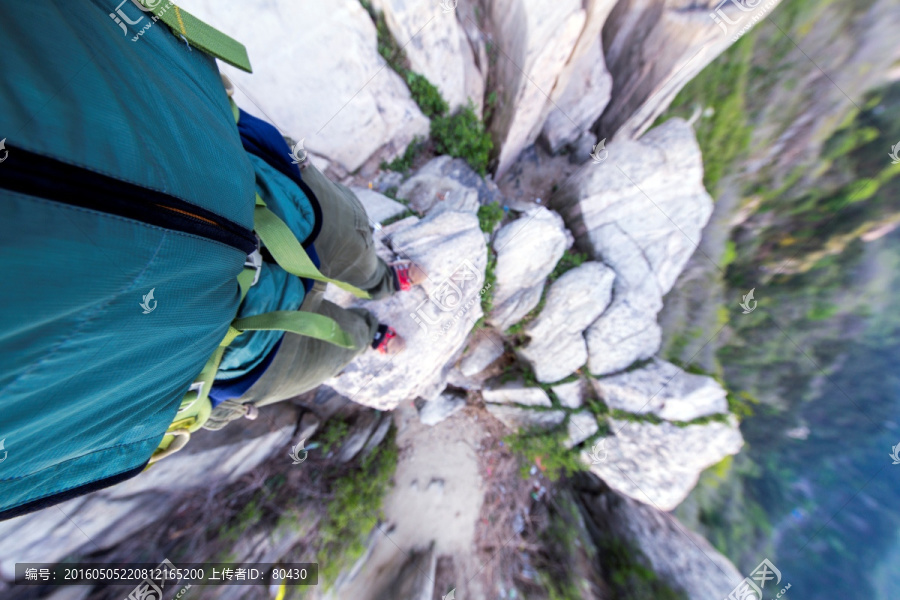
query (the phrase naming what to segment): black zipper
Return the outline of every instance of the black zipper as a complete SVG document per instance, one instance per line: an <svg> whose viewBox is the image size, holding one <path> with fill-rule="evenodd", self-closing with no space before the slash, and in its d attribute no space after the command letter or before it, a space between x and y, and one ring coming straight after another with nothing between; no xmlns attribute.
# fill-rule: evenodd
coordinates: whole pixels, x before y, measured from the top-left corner
<svg viewBox="0 0 900 600"><path fill-rule="evenodd" d="M7 146L8 156L0 166L0 188L63 203L119 216L172 230L196 235L228 245L250 255L258 246L253 232L219 215L167 194L123 181L16 147Z"/></svg>

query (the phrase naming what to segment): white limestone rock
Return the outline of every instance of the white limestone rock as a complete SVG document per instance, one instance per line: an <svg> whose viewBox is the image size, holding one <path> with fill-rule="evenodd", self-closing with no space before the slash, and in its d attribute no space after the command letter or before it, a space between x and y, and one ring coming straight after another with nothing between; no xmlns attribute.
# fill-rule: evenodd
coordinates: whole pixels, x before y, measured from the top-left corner
<svg viewBox="0 0 900 600"><path fill-rule="evenodd" d="M544 207L535 207L527 211L519 218L503 227L496 233L492 245L498 257L495 270L496 282L493 298L493 309L488 318L488 322L503 331L520 320L539 303L545 279L552 271L563 254L572 244L572 238L558 215Z"/></svg>
<svg viewBox="0 0 900 600"><path fill-rule="evenodd" d="M599 262L587 262L563 274L547 291L546 305L536 319L525 328L525 333L530 339L529 343L518 351L519 355L531 365L538 380L543 383L558 381L570 375L587 362L588 352L583 332L606 308L610 301L615 273L609 268Z"/></svg>
<svg viewBox="0 0 900 600"><path fill-rule="evenodd" d="M643 367L612 376L593 380L595 389L609 407L637 414L653 413L664 419L674 421L690 421L699 417L728 413L726 391L711 377L687 373L675 365L660 359L655 359Z"/></svg>

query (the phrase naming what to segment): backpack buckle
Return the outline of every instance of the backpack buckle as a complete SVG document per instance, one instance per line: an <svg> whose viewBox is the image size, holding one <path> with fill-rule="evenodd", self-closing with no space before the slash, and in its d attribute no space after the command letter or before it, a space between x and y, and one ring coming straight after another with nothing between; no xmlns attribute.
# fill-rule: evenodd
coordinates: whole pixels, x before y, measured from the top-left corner
<svg viewBox="0 0 900 600"><path fill-rule="evenodd" d="M252 253L248 254L247 259L244 264L244 268L255 268L255 274L251 286L256 285L259 279L263 260L260 251L260 240L258 236L256 236L257 242L257 247Z"/></svg>

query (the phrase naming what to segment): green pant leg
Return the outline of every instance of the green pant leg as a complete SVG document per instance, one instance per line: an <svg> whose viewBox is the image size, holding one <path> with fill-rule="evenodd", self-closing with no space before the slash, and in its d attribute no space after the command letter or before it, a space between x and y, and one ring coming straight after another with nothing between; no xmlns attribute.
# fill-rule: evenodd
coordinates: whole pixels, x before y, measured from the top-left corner
<svg viewBox="0 0 900 600"><path fill-rule="evenodd" d="M224 402L215 408L204 429L220 429L231 421L242 417L245 413L244 404L251 403L257 406L263 406L291 398L313 389L329 378L337 374L358 355L370 348L378 323L373 315L362 309L345 309L323 298L325 285L318 281L302 303L301 310L315 312L332 318L349 334L353 337L357 345L357 349L347 349L316 339L287 332L272 362L257 382L253 384L241 398Z"/></svg>
<svg viewBox="0 0 900 600"><path fill-rule="evenodd" d="M373 300L385 297L395 292L392 271L375 253L372 231L367 214L360 201L350 189L327 178L313 165L309 164L302 170L302 177L318 198L323 213L322 228L314 244L321 261L321 271L329 277L349 283L369 292Z"/></svg>

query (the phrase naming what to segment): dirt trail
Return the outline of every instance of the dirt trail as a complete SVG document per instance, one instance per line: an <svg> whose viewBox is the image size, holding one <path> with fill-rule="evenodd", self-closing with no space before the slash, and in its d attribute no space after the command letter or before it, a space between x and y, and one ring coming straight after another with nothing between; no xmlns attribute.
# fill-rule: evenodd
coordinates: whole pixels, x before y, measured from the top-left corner
<svg viewBox="0 0 900 600"><path fill-rule="evenodd" d="M386 497L384 505L385 521L376 532L362 567L351 579L334 590L334 597L361 600L374 600L390 592L397 574L412 552L426 550L434 542L434 553L438 561L438 574L427 572L428 581L438 581L433 597L439 599L455 586L457 599L478 600L486 597L475 576L480 569L475 550L475 535L484 495L477 450L487 434L481 421L469 410L464 410L433 427L422 425L412 402L404 402L395 409L393 415L398 432L397 439L400 455L394 479L395 485ZM448 569L448 558L452 558L452 569Z"/></svg>

